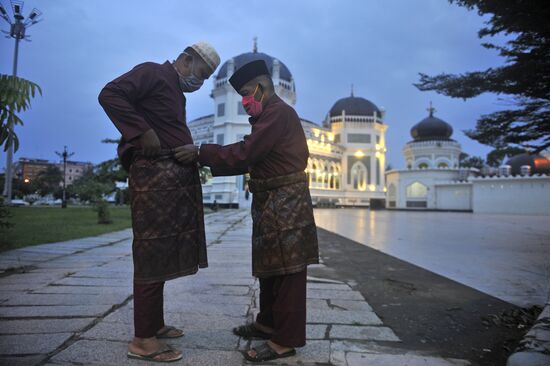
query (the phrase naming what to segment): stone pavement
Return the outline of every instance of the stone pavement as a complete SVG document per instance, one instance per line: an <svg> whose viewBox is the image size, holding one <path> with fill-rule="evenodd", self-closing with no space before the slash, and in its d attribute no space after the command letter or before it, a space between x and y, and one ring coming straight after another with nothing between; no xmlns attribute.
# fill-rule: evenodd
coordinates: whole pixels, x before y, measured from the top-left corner
<svg viewBox="0 0 550 366"><path fill-rule="evenodd" d="M131 232L127 230L97 237L25 248L0 254L0 365L145 365L149 363L126 359L127 344L133 334ZM251 221L247 210L225 210L205 216L210 267L200 271L198 275L167 282L165 293L165 319L167 324L184 327L186 336L169 343L183 351L184 359L176 364L191 365L245 365L240 352L257 343L243 340L231 334L231 328L252 320L258 309L258 283L251 275L250 261L251 249L250 237ZM408 365L461 366L470 364L463 360L445 359L400 348L400 339L377 315L359 292L352 290L352 284L308 276L307 346L299 350L297 356L267 364L308 365Z"/></svg>

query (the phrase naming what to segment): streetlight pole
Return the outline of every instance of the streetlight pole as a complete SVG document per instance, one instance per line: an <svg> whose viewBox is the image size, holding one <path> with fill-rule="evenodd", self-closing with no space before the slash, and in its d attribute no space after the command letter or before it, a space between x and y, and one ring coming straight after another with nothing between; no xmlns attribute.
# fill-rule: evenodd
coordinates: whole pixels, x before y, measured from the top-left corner
<svg viewBox="0 0 550 366"><path fill-rule="evenodd" d="M20 40L24 39L29 40L29 37L25 35L26 29L31 26L39 22L39 18L42 13L38 9L34 8L31 12L27 19L22 15L23 5L23 1L12 0L11 3L15 21L12 21L5 7L0 2L0 17L10 24L10 33L2 31L10 36L7 36L15 39L15 46L13 66L13 77L17 76L17 70L19 47ZM3 194L6 204L11 204L12 194L13 166L13 155L14 151L13 140L13 131L14 127L13 123L8 122L8 137L7 141L8 147L6 159L6 167L5 180Z"/></svg>
<svg viewBox="0 0 550 366"><path fill-rule="evenodd" d="M63 158L63 167L64 165L63 172L63 184L62 203L62 208L66 208L67 207L66 198L66 180L67 162L67 158L73 156L74 152L70 153L67 151L67 147L65 144L64 148L64 152L60 153L56 151L55 153L60 157Z"/></svg>

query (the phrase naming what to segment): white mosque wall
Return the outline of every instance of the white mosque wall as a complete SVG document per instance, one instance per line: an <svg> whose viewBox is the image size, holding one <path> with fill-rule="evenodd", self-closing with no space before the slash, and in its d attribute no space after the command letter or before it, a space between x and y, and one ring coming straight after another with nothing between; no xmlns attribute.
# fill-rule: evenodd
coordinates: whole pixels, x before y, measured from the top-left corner
<svg viewBox="0 0 550 366"><path fill-rule="evenodd" d="M435 205L438 210L449 210L472 211L472 183L454 182L446 184L444 183L440 183L435 186Z"/></svg>
<svg viewBox="0 0 550 366"><path fill-rule="evenodd" d="M423 209L472 211L476 213L540 215L550 215L550 175L520 176L469 177L466 182L458 180L460 171L451 169L423 169L421 170L395 170L387 172L386 176L388 187L386 198L386 207L400 209Z"/></svg>
<svg viewBox="0 0 550 366"><path fill-rule="evenodd" d="M411 209L440 209L437 202L441 201L445 203L446 209L462 209L452 207L453 204L460 208L463 204L453 203L452 197L453 193L450 189L442 188L438 198L436 187L438 184L456 180L458 179L459 171L456 169L416 169L412 170L393 170L386 173L387 193L386 208Z"/></svg>
<svg viewBox="0 0 550 366"><path fill-rule="evenodd" d="M550 176L546 175L536 175L532 176L487 177L469 178L473 186L473 210L477 213L492 213L515 214L542 215L550 215Z"/></svg>

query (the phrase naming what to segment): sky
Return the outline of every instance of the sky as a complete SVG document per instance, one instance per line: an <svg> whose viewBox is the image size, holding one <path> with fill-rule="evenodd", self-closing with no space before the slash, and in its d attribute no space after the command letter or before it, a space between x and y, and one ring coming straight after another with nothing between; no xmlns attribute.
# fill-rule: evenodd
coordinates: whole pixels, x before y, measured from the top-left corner
<svg viewBox="0 0 550 366"><path fill-rule="evenodd" d="M419 90L412 84L419 81L418 74L461 73L501 65L503 61L494 51L483 48L476 33L487 19L445 0L285 0L274 2L258 1L116 0L26 0L23 13L27 16L34 6L43 12L43 21L26 30L32 41L20 44L18 75L42 86L43 94L32 101L32 109L22 114L25 125L16 129L21 145L13 160L23 157L59 160L54 151L62 151L64 145L75 154L72 159L97 163L115 157L116 145L100 143L104 138L118 138L119 134L97 102L97 95L106 83L140 63L147 61L162 62L174 59L187 46L201 40L207 40L217 49L223 62L239 54L252 51L254 37L258 37L258 50L277 58L287 65L294 77L297 94L296 109L300 117L320 124L337 99L349 96L352 83L355 96L364 97L386 110L388 163L394 168L404 168L403 147L410 139L410 128L428 115L427 109L431 100L436 110L435 115L451 124L454 129L453 138L462 144L463 151L471 155L485 156L491 149L466 137L462 131L473 128L479 116L504 108L504 102L494 95L486 94L466 101ZM214 113L214 102L209 96L213 84L212 77L200 91L187 95L187 120ZM1 37L0 42L0 74L12 74L14 39ZM9 25L0 18L0 29L8 31ZM0 167L4 168L6 156L0 153ZM9 0L0 0L8 8Z"/></svg>

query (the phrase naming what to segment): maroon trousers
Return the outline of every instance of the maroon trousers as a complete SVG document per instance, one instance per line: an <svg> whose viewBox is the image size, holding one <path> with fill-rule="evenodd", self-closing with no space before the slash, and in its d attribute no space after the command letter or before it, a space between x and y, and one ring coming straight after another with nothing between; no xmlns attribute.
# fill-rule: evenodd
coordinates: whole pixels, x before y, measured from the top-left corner
<svg viewBox="0 0 550 366"><path fill-rule="evenodd" d="M294 274L277 276L266 278L260 278L260 313L257 315L256 322L262 325L273 328L274 332L271 340L278 345L289 347L304 347L306 340L306 288L307 270Z"/></svg>
<svg viewBox="0 0 550 366"><path fill-rule="evenodd" d="M163 298L164 282L161 282L149 284L139 284L134 282L134 319L135 337L142 338L149 338L154 337L159 330L164 327L163 306Z"/></svg>

